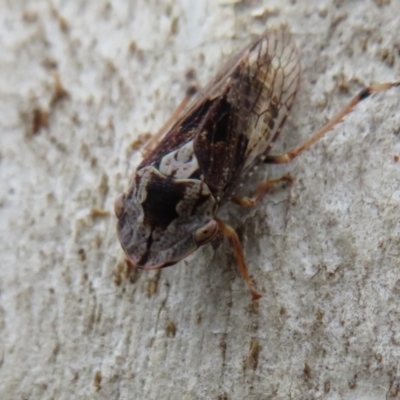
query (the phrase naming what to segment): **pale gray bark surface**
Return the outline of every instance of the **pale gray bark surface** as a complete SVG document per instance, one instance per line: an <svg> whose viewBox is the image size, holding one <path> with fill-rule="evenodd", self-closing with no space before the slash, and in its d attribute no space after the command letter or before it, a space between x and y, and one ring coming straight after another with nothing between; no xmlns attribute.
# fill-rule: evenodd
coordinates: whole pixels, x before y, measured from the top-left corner
<svg viewBox="0 0 400 400"><path fill-rule="evenodd" d="M368 98L336 130L289 166L263 169L257 176L278 176L289 171L295 180L292 185L272 193L250 212L231 207L225 213L240 235L251 273L264 296L255 307L237 270L230 246L224 241L216 251L206 246L176 266L157 272L126 273L124 259L115 235L114 197L124 189L141 156L131 145L140 135L157 131L185 93L185 71L195 68L202 86L216 72L223 59L266 28L286 23L293 33L302 58L302 78L297 100L282 135L281 146L288 148L301 142L324 123L367 83L399 79L400 1L289 1L123 0L119 1L3 1L0 5L0 391L1 399L313 399L382 399L400 397L400 163L394 162L400 153L400 88ZM48 124L33 133L33 118L48 113ZM56 90L54 70L68 94Z"/></svg>

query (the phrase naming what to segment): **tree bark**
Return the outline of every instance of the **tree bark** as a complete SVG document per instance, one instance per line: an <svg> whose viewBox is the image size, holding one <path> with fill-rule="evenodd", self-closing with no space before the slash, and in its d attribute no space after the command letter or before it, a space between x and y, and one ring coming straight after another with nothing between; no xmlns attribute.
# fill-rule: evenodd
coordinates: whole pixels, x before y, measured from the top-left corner
<svg viewBox="0 0 400 400"><path fill-rule="evenodd" d="M140 144L149 132L156 132L185 94L185 72L194 67L202 87L216 73L223 60L266 29L286 23L292 32L302 58L302 75L299 93L276 150L295 147L328 121L363 85L399 79L400 1L377 1L214 1L37 1L3 2L0 6L0 292L0 398L5 399L244 399L249 400L278 399L399 398L400 320L399 313L400 203L400 88L374 95L358 106L340 125L290 165L260 168L257 179L291 173L294 182L269 194L253 209L244 211L231 204L222 215L239 233L251 274L263 297L255 304L239 274L228 241L224 241L215 249L208 245L175 266L161 271L135 271L126 264L115 234L114 197L125 189L141 157ZM258 179L245 188L250 195Z"/></svg>

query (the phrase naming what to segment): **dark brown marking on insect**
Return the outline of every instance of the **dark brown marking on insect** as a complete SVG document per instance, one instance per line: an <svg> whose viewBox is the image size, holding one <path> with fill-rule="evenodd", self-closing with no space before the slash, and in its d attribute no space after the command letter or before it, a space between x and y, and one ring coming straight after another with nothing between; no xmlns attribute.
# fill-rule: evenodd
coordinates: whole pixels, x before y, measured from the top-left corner
<svg viewBox="0 0 400 400"><path fill-rule="evenodd" d="M363 89L359 94L358 97L361 102L363 100L370 96L372 92L371 91L369 88L367 88Z"/></svg>
<svg viewBox="0 0 400 400"><path fill-rule="evenodd" d="M271 101L270 105L270 109L268 110L271 114L271 117L269 121L268 126L271 131L273 130L275 125L276 117L278 114L280 109L280 105L278 104L273 104Z"/></svg>
<svg viewBox="0 0 400 400"><path fill-rule="evenodd" d="M176 208L177 204L183 199L187 186L183 183L181 184L167 177L152 173L151 178L146 186L147 195L145 200L142 204L144 212L144 224L153 227L160 227L164 229L173 221L179 217Z"/></svg>
<svg viewBox="0 0 400 400"><path fill-rule="evenodd" d="M199 126L207 115L209 109L212 104L212 101L206 101L192 113L185 115L184 119L178 121L161 141L155 150L148 155L141 163L138 168L138 171L142 167L152 164L159 163L163 156L175 150L191 140L197 131Z"/></svg>
<svg viewBox="0 0 400 400"><path fill-rule="evenodd" d="M244 156L248 141L246 137L233 129L238 119L237 113L232 110L232 105L228 102L226 98L221 98L210 111L210 116L201 128L201 132L196 138L194 145L195 153L201 170L204 176L204 180L207 185L214 196L218 196L225 191L227 185L237 173L242 166L244 161Z"/></svg>
<svg viewBox="0 0 400 400"><path fill-rule="evenodd" d="M251 113L255 112L255 109L260 100L264 87L266 77L266 73L263 81L257 79L258 70L252 72L249 64L245 66L238 70L235 76L232 80L233 81L229 92L232 102L235 106L234 111L239 115L239 123L243 126L235 127L244 131L248 128L247 123ZM271 85L270 91L274 88Z"/></svg>
<svg viewBox="0 0 400 400"><path fill-rule="evenodd" d="M192 215L195 215L198 209L201 208L202 205L209 200L209 196L207 195L203 195L199 194L196 199L194 204L193 205L191 212Z"/></svg>
<svg viewBox="0 0 400 400"><path fill-rule="evenodd" d="M198 169L192 173L188 178L189 179L193 179L202 180L203 178L202 171L199 169Z"/></svg>
<svg viewBox="0 0 400 400"><path fill-rule="evenodd" d="M144 254L141 257L138 262L138 267L144 266L148 260L150 253L151 246L153 242L152 235L152 231L151 234L148 236L146 244L146 250Z"/></svg>
<svg viewBox="0 0 400 400"><path fill-rule="evenodd" d="M214 121L210 121L210 124L206 124L204 127L206 131L212 135L212 140L213 144L218 145L219 142L226 142L229 137L229 133L227 129L227 123L229 123L230 115L231 105L225 101L222 101L218 108L219 113L215 116L217 117ZM213 128L209 130L207 128Z"/></svg>
<svg viewBox="0 0 400 400"><path fill-rule="evenodd" d="M268 123L268 127L271 132L274 129L275 125L275 118L270 118Z"/></svg>
<svg viewBox="0 0 400 400"><path fill-rule="evenodd" d="M275 107L279 104L279 100L277 96L275 95L273 96L272 96L270 105L274 107Z"/></svg>

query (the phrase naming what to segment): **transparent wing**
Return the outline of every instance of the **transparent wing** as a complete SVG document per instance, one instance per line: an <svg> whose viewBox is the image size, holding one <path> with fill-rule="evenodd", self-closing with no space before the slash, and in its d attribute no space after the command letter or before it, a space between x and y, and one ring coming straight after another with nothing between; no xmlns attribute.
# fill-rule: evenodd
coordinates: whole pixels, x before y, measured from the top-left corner
<svg viewBox="0 0 400 400"><path fill-rule="evenodd" d="M232 85L233 90L232 97L238 100L238 109L244 110L240 113L248 113L241 118L248 118L248 126L245 133L248 143L245 154L244 172L248 171L253 166L265 158L278 136L289 113L296 95L300 77L300 62L298 53L290 34L286 29L269 31L252 45L249 49L245 67L243 68L239 80L243 84Z"/></svg>
<svg viewBox="0 0 400 400"><path fill-rule="evenodd" d="M243 179L252 168L266 157L279 134L291 108L297 91L300 75L299 57L290 33L284 29L268 31L232 58L217 76L207 87L191 110L193 114L200 104L208 106L201 122L196 128L195 153L206 182L213 189L213 193L228 198L239 180Z"/></svg>

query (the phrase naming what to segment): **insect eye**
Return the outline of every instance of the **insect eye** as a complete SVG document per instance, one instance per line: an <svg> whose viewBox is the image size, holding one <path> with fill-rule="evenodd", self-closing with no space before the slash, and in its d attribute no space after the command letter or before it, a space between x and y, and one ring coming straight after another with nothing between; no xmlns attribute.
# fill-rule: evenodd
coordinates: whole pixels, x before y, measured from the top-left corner
<svg viewBox="0 0 400 400"><path fill-rule="evenodd" d="M122 216L124 209L124 205L126 194L124 193L120 193L115 200L114 205L114 210L117 217L118 218L120 218Z"/></svg>
<svg viewBox="0 0 400 400"><path fill-rule="evenodd" d="M211 220L211 221L201 228L198 229L193 235L195 243L199 246L206 244L208 242L214 237L218 230L218 224L215 220Z"/></svg>

